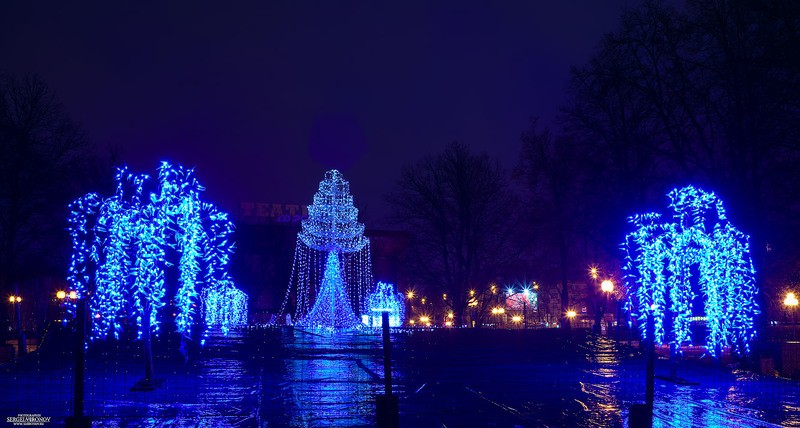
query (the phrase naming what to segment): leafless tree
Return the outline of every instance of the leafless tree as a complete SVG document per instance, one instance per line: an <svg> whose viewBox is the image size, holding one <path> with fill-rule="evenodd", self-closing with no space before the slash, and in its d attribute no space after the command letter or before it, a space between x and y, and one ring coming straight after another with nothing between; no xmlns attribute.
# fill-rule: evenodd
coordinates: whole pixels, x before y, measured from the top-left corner
<svg viewBox="0 0 800 428"><path fill-rule="evenodd" d="M800 31L800 3L788 1L691 0L682 11L652 0L624 13L621 28L603 39L596 54L586 65L573 69L569 103L563 111L566 132L589 145L593 159L603 159L609 206L620 219L646 208L671 188L691 181L708 187L723 195L732 213L752 237L754 255L761 274L779 265L778 257L797 257L796 242L800 238L798 217L800 194L800 126ZM618 234L618 224L607 223L608 229Z"/></svg>
<svg viewBox="0 0 800 428"><path fill-rule="evenodd" d="M92 161L89 144L79 126L69 118L53 91L36 76L17 77L7 74L0 74L0 291L6 291L23 277L47 273L46 269L61 273L67 265L66 257L69 238L65 232L68 202L81 192L78 185Z"/></svg>
<svg viewBox="0 0 800 428"><path fill-rule="evenodd" d="M489 294L492 281L501 276L519 255L519 241L515 233L515 203L501 168L486 156L472 154L464 144L451 143L440 155L426 158L415 165L406 167L403 171L395 190L389 197L395 220L406 227L411 237L410 244L409 271L431 291L447 295L446 303L453 310L456 325L461 325L465 314L470 309L471 291L476 295ZM483 314L476 314L474 319L479 326Z"/></svg>

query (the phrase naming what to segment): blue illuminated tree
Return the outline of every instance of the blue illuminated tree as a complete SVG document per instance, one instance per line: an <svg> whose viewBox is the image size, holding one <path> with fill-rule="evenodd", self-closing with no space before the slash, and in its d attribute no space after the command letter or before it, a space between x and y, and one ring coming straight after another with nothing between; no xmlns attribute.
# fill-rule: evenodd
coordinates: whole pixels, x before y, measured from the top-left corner
<svg viewBox="0 0 800 428"><path fill-rule="evenodd" d="M308 218L302 221L302 229L298 234L293 267L287 292L280 313L284 313L293 294L295 302L295 318L300 326L338 330L356 327L360 324L358 316L362 311L366 292L372 281L372 274L369 241L363 234L365 226L357 221L358 211L354 206L348 183L337 170L327 171L308 211Z"/></svg>
<svg viewBox="0 0 800 428"><path fill-rule="evenodd" d="M90 193L72 202L69 206L70 211L68 231L70 231L73 251L70 263L69 272L67 279L71 289L80 295L84 294L95 281L96 263L98 259L95 228L102 201L99 195L95 193ZM65 306L70 316L75 317L75 302L71 300L65 300Z"/></svg>
<svg viewBox="0 0 800 428"><path fill-rule="evenodd" d="M390 327L400 327L404 321L404 313L405 309L404 300L404 295L401 293L396 293L392 284L378 281L375 291L367 296L366 303L367 313L362 316L362 322L368 326L375 327L382 327L382 312L389 312L389 323Z"/></svg>
<svg viewBox="0 0 800 428"><path fill-rule="evenodd" d="M163 162L160 166L158 180L151 180L147 174L135 174L122 167L117 170L115 195L101 201L97 194L89 194L72 203L69 221L73 247L72 259L68 278L72 289L83 298L88 297L92 323L91 339L118 338L127 324L136 328L136 337L142 340L146 359L146 380L152 380L151 334L159 332L162 321L162 307L173 304L175 331L181 334L182 345L191 338L194 325L216 326L227 332L230 325L239 325L246 321L247 296L234 287L228 268L233 246L230 236L233 226L226 214L219 211L211 204L202 201L200 195L204 189L195 178L193 170ZM178 269L177 284L166 284L165 270ZM233 299L234 303L215 301L210 304L201 300L202 295L212 300L221 296ZM213 305L215 314L212 318L200 311Z"/></svg>
<svg viewBox="0 0 800 428"><path fill-rule="evenodd" d="M670 222L655 212L630 217L629 222L634 225L634 230L626 236L623 246L625 253L625 281L630 290L627 306L645 338L648 318L654 323L653 335L656 343L669 343L673 349L692 343L691 328L693 322L697 322L696 313L703 313L700 319L706 326L705 346L710 355L719 357L722 347L730 347L738 354L749 353L749 345L755 336L754 319L759 312L756 297L755 271L750 253L749 238L729 222L722 202L714 193L688 186L681 189L675 189L668 194L673 215Z"/></svg>

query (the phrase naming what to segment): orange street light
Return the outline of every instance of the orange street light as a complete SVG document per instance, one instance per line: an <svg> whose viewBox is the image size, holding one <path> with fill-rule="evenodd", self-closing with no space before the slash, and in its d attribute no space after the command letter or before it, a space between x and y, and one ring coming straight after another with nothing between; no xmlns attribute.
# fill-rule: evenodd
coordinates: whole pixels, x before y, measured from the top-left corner
<svg viewBox="0 0 800 428"><path fill-rule="evenodd" d="M783 302L785 306L791 307L795 307L798 306L798 300L794 293L792 292L788 292Z"/></svg>

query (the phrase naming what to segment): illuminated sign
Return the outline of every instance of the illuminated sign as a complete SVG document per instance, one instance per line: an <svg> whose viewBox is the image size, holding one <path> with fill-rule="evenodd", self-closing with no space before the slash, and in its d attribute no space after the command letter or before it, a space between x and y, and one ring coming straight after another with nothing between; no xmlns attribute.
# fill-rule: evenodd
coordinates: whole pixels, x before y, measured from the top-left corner
<svg viewBox="0 0 800 428"><path fill-rule="evenodd" d="M240 204L239 217L243 219L256 219L281 223L298 223L308 217L308 205L288 204L266 203L258 203L244 202Z"/></svg>

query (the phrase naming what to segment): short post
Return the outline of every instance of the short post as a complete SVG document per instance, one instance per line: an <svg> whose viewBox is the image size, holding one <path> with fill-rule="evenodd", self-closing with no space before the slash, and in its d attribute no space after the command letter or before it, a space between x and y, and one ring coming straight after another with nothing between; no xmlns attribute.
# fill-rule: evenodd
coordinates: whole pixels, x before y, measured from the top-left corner
<svg viewBox="0 0 800 428"><path fill-rule="evenodd" d="M73 405L73 417L66 417L66 428L91 428L91 419L84 415L84 389L85 367L85 351L86 329L86 300L82 296L78 301L76 307L76 334L74 354L75 360L74 390Z"/></svg>
<svg viewBox="0 0 800 428"><path fill-rule="evenodd" d="M377 396L376 408L377 418L377 426L381 428L395 428L399 427L399 407L398 398L392 394L391 354L391 349L389 319L389 313L385 310L382 314L382 333L384 356L384 382L385 394Z"/></svg>
<svg viewBox="0 0 800 428"><path fill-rule="evenodd" d="M654 404L654 390L655 368L655 333L654 316L651 312L647 319L647 345L646 380L646 404L650 414L650 420L652 425L652 419Z"/></svg>
<svg viewBox="0 0 800 428"><path fill-rule="evenodd" d="M23 328L22 324L21 309L21 301L18 296L15 304L14 302L16 320L18 331L18 357L26 356L27 352L27 348L26 337Z"/></svg>
<svg viewBox="0 0 800 428"><path fill-rule="evenodd" d="M646 320L646 339L642 342L645 347L646 367L646 392L645 403L634 404L630 406L628 425L631 428L651 428L653 421L654 381L655 344L654 331L654 321L651 313Z"/></svg>

